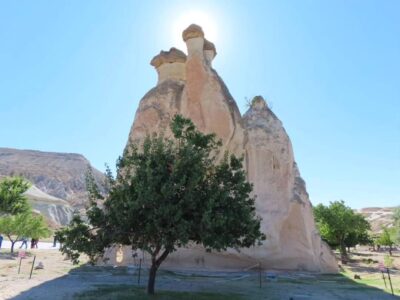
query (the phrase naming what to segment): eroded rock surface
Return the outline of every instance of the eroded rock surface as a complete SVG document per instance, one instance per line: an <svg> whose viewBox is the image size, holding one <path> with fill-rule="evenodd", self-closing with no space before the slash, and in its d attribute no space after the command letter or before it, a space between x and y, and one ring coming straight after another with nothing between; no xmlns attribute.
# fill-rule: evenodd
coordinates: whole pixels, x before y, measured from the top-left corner
<svg viewBox="0 0 400 300"><path fill-rule="evenodd" d="M52 227L56 227L68 225L72 219L74 208L66 201L53 196L46 194L35 186L33 184L25 193L34 210L44 216L50 225Z"/></svg>
<svg viewBox="0 0 400 300"><path fill-rule="evenodd" d="M177 112L191 119L201 131L208 133L216 133L223 143L222 149L244 157L248 180L254 184L254 193L257 198L256 203L257 213L263 218L262 227L268 238L263 245L248 249L234 250L218 253L206 253L202 247L195 246L179 250L167 259L166 264L173 267L226 269L241 269L249 267L260 262L264 268L292 269L327 272L337 272L337 266L334 256L327 245L322 242L314 223L312 208L305 185L295 162L291 142L281 122L268 107L264 99L259 96L254 98L249 109L242 117L236 104L223 81L212 67L212 61L216 54L215 45L205 39L202 29L196 25L192 25L183 32L183 38L187 46L187 56L185 61L170 59L173 48L168 52L163 52L151 62L158 70L159 78L157 86L148 92L140 102L129 137L128 144L140 141L150 132L164 132L168 135L168 123ZM123 263L128 263L130 255L124 255ZM160 72L162 65L167 67ZM180 70L179 77L176 70Z"/></svg>

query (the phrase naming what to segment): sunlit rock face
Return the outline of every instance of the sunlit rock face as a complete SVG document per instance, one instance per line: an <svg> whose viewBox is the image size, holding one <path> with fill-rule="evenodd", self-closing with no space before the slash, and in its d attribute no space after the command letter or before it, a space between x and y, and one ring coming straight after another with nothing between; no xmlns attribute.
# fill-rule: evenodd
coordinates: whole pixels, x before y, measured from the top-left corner
<svg viewBox="0 0 400 300"><path fill-rule="evenodd" d="M148 134L154 132L164 132L169 135L168 125L172 117L178 113L190 118L200 130L206 133L216 133L223 143L221 154L225 150L245 158L244 162L249 182L253 182L257 213L262 217L262 229L268 238L263 245L237 251L232 249L225 252L207 253L202 247L194 246L179 250L168 258L164 266L180 268L223 269L245 269L260 262L264 268L318 271L319 272L337 272L337 266L334 256L327 245L322 242L314 223L312 208L304 182L295 163L291 142L280 121L268 107L266 101L260 96L254 98L247 112L242 117L233 98L222 80L212 66L212 61L216 54L215 46L205 39L201 27L192 25L183 32L183 38L187 46L187 56L184 61L180 51L172 48L175 53L162 52L152 60L152 65L156 67L159 75L158 84L144 96L139 105L130 133L128 143L139 142ZM115 252L109 253L110 263L130 263L132 255L127 254L125 250L117 250L124 255L115 261ZM182 63L185 68L182 74Z"/></svg>

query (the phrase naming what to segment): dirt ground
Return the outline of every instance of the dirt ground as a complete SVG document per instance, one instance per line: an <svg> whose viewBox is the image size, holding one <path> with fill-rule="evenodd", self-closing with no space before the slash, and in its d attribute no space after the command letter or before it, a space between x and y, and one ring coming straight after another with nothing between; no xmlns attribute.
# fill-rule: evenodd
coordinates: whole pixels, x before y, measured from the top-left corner
<svg viewBox="0 0 400 300"><path fill-rule="evenodd" d="M11 258L8 249L0 251L0 299L11 299L21 293L32 289L45 283L53 280L57 278L61 278L75 268L70 261L64 259L58 250L45 250L35 249L26 251L26 257L21 260L20 274L18 274L20 259L16 257ZM35 265L36 267L41 261L44 265L44 269L38 270L33 270L32 274L32 278L29 278L32 266L32 262L36 254ZM53 293L50 290L48 294Z"/></svg>
<svg viewBox="0 0 400 300"><path fill-rule="evenodd" d="M381 273L377 271L377 263L383 261L384 253L380 253L358 250L352 254L352 262L343 267L343 273L335 275L321 275L309 273L274 271L265 271L261 273L261 288L259 272L238 272L232 273L210 272L182 272L167 270L160 270L157 279L156 290L168 290L198 292L203 291L238 294L244 299L360 299L400 299L397 295L391 297L389 283L386 278L387 288L385 292ZM138 267L93 267L86 265L74 266L56 250L39 249L29 252L27 258L22 259L20 274L18 274L19 259L10 257L3 249L0 255L0 299L74 299L77 295L87 291L110 285L138 285ZM400 252L396 252L394 266L391 270L391 275L395 291L400 295ZM34 255L36 255L35 267L41 261L45 269L34 270L30 280L29 276ZM140 286L145 286L147 277L146 267L141 272ZM353 280L354 274L361 276L361 280Z"/></svg>

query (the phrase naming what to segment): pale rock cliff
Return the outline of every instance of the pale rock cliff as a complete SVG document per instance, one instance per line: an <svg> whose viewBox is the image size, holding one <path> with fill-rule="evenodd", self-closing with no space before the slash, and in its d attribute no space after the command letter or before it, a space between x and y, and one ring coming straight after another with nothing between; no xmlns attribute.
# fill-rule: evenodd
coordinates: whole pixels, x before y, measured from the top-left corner
<svg viewBox="0 0 400 300"><path fill-rule="evenodd" d="M157 86L147 93L140 102L129 136L128 143L139 142L150 132L163 132L169 135L168 125L172 117L178 113L190 118L201 131L208 133L216 133L223 143L222 149L244 157L248 180L254 184L257 213L263 218L262 229L268 237L263 245L237 251L232 249L225 252L206 253L203 248L196 246L178 250L167 259L165 266L188 268L244 269L260 262L264 268L303 270L323 272L337 272L337 264L333 254L327 245L322 242L314 223L312 208L304 182L295 163L291 142L280 121L269 108L262 97L254 98L249 109L242 118L235 101L222 80L211 66L216 53L215 45L205 39L201 27L192 24L182 34L187 46L187 56L182 52L174 48L167 52L162 52L152 60L151 64L156 68L159 77ZM128 249L122 249L124 259L116 260L114 251L109 253L110 263L127 263L133 258Z"/></svg>
<svg viewBox="0 0 400 300"><path fill-rule="evenodd" d="M25 193L33 209L44 216L48 221L51 227L56 227L68 225L72 219L74 211L73 207L66 201L53 196L46 194L35 186L33 184Z"/></svg>

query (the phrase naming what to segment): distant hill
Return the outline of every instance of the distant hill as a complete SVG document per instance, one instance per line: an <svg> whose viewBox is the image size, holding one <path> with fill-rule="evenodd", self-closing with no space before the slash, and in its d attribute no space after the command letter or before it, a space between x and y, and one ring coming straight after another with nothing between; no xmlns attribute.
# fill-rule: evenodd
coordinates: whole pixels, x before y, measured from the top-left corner
<svg viewBox="0 0 400 300"><path fill-rule="evenodd" d="M384 226L388 226L389 227L393 226L393 218L392 220L394 209L395 211L395 207L388 207L384 208L376 207L370 207L366 208L363 208L357 211L360 213L365 216L368 221L370 222L372 231L375 233L379 233L382 231L382 227Z"/></svg>
<svg viewBox="0 0 400 300"><path fill-rule="evenodd" d="M85 176L90 163L83 155L71 153L66 153L46 152L31 150L22 150L7 148L0 148L0 176L21 176L27 179L34 185L27 193L28 197L34 205L34 208L40 211L50 219L58 224L64 225L70 213L75 209L81 210L84 207L87 200L87 194L85 184ZM105 175L93 167L92 168L95 179L100 186L104 186Z"/></svg>

